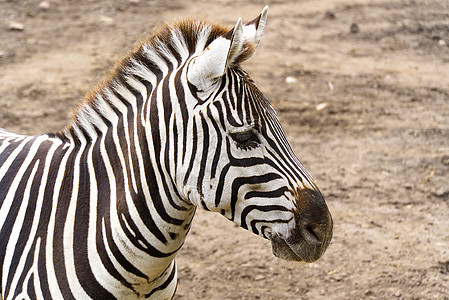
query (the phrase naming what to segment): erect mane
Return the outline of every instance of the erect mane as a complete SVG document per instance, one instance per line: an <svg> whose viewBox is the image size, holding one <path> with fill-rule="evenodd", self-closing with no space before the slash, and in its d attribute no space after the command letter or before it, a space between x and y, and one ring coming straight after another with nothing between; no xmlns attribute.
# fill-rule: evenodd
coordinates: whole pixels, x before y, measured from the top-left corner
<svg viewBox="0 0 449 300"><path fill-rule="evenodd" d="M72 122L65 130L73 131L73 125L78 123L80 118L88 107L94 107L98 95L101 95L103 90L108 87L112 87L114 83L124 82L125 78L128 73L127 68L132 67L132 61L139 61L148 64L152 63L150 59L144 55L145 50L152 49L162 57L165 57L163 51L169 50L174 56L178 55L173 44L173 39L175 35L182 36L187 51L191 56L196 50L199 38L207 39L204 45L204 49L215 39L226 34L231 29L200 19L189 19L191 18L173 22L171 25L165 24L142 43L136 47L115 64L113 68L108 73L94 88L85 95L77 107L71 112ZM200 36L206 32L207 36Z"/></svg>

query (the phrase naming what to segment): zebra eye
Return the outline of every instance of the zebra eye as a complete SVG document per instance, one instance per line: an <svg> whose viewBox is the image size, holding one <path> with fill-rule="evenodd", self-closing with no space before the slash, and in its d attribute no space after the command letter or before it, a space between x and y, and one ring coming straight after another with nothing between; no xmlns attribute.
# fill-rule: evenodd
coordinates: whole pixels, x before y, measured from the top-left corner
<svg viewBox="0 0 449 300"><path fill-rule="evenodd" d="M246 131L244 132L232 133L230 134L232 139L237 143L237 147L242 149L244 150L248 150L257 147L260 143L260 141L257 135L257 134L252 131Z"/></svg>

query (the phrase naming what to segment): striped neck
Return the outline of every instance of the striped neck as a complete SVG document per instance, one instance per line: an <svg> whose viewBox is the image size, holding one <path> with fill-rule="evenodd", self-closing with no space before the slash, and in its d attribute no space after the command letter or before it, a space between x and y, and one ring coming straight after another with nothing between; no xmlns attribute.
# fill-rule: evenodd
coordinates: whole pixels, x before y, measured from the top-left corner
<svg viewBox="0 0 449 300"><path fill-rule="evenodd" d="M203 50L212 38L213 27L195 23L198 28L168 27L123 59L110 76L92 92L88 94L74 115L74 119L62 135L74 148L88 154L79 156L92 164L94 169L103 169L105 174L96 177L99 187L114 181L115 188L111 188L110 193L115 193L116 203L105 205L109 209L103 213L109 215L112 227L116 224L119 237L126 244L133 245L130 249L136 248L148 254L150 258L135 257L136 249L124 254L127 259L151 281L155 272L163 272L183 243L196 208L187 200L188 196L179 189L184 167L182 163L188 137L186 127L194 104L186 102L185 93L190 93L188 84L182 79L185 74L185 62L193 55ZM188 39L192 33L187 33L187 29L199 31L199 39L194 42ZM110 201L111 196L98 199L98 207L102 207L102 201ZM184 161L188 164L188 156Z"/></svg>

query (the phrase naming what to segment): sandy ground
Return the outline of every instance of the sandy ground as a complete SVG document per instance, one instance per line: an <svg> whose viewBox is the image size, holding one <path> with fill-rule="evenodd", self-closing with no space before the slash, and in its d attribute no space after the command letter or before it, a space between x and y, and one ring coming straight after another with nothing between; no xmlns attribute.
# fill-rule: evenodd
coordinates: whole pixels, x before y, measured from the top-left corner
<svg viewBox="0 0 449 300"><path fill-rule="evenodd" d="M0 127L22 134L33 134L58 130L67 122L68 114L85 92L92 88L111 65L158 26L175 18L190 16L203 17L231 27L240 15L245 20L253 19L267 2L270 6L269 20L264 38L255 56L244 67L272 101L294 149L316 180L326 198L334 219L335 229L333 242L323 258L313 264L288 263L273 257L268 242L236 226L219 215L199 211L185 245L177 258L179 272L178 299L449 299L449 0L339 0L261 1L257 0L175 1L152 0L146 1L51 1L48 9L39 8L39 1L0 0Z"/></svg>

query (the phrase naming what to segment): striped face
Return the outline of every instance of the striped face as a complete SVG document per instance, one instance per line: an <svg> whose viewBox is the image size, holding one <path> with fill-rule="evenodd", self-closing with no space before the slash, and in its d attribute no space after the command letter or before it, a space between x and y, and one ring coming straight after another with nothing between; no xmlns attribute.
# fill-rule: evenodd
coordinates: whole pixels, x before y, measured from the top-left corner
<svg viewBox="0 0 449 300"><path fill-rule="evenodd" d="M227 218L247 229L272 241L274 254L285 259L311 261L318 259L329 244L332 234L332 219L322 196L311 177L293 153L275 113L268 100L258 89L246 73L239 67L232 67L204 93L193 90L193 95L196 100L204 99L204 103L199 104L193 118L192 146L198 154L192 156L195 162L192 166L185 183L185 193L194 204L207 210L219 212Z"/></svg>
<svg viewBox="0 0 449 300"><path fill-rule="evenodd" d="M285 135L274 110L267 99L250 78L240 67L240 63L252 56L261 38L266 21L267 9L265 8L259 17L243 26L240 18L233 30L217 37L208 43L199 41L195 52L185 64L185 71L180 84L184 85L183 90L187 92L185 101L191 112L185 133L188 146L184 148L183 156L190 157L182 168L181 194L190 202L209 211L216 211L242 227L271 240L274 255L284 259L311 262L316 260L322 255L329 244L332 236L332 219L324 200L310 175L296 157L286 139Z"/></svg>

